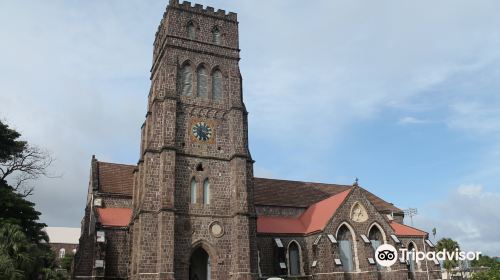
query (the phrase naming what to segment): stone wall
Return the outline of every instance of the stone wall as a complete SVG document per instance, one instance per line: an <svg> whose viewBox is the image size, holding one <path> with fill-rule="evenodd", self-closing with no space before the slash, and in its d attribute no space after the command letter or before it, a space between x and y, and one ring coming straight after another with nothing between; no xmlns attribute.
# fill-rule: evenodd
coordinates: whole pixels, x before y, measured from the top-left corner
<svg viewBox="0 0 500 280"><path fill-rule="evenodd" d="M129 237L127 228L106 228L102 230L104 230L106 238L105 251L105 263L106 267L105 271L105 275L107 278L120 279L128 279L129 252L127 249L129 245Z"/></svg>
<svg viewBox="0 0 500 280"><path fill-rule="evenodd" d="M287 274L288 270L281 270L278 265L279 259L286 260L288 269L288 246L293 241L297 242L301 249L301 276L310 279L406 279L408 274L406 263L397 262L389 268L378 269L376 265L369 263L368 258L374 258L374 251L371 244L365 243L359 235L364 234L369 237L369 230L376 225L382 233L386 242L397 248L407 248L409 242L414 242L419 250L425 246L425 250L429 251L433 250L424 241L423 237L414 237L400 238L402 244L396 244L389 236L394 233L387 220L386 216L379 213L360 191L359 188L354 188L323 231L305 236L278 234L259 234L257 238L260 261L260 269L263 276L275 276ZM337 238L337 231L342 225L346 225L354 235L353 239L354 267L353 272L344 272L344 268L335 264L334 259L340 259L340 252L339 245L331 243L326 234L331 234ZM416 279L427 279L428 273L431 279L440 279L439 267L432 262L421 262L414 274ZM352 209L355 203L361 203L369 214L365 222L354 222L351 217ZM280 238L283 244L283 250L277 247L274 238ZM312 267L313 261L317 261L316 267ZM319 243L317 240L320 235Z"/></svg>

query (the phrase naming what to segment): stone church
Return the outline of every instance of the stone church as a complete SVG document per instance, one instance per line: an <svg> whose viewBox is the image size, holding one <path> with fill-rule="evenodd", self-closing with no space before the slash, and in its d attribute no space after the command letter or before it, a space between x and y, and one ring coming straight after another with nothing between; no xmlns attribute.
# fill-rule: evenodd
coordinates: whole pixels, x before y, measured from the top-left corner
<svg viewBox="0 0 500 280"><path fill-rule="evenodd" d="M155 36L150 90L145 120L141 128L140 156L136 166L104 162L92 157L87 202L82 223L78 249L73 262L72 277L76 279L175 279L179 280L280 279L441 279L439 263L428 261L399 260L391 267L382 267L374 261L375 249L381 244L387 243L399 248L433 251L433 245L428 239L428 233L403 224L403 211L356 184L341 185L258 178L253 175L253 161L248 146L248 113L243 102L242 79L239 67L240 54L237 14L208 7L170 0Z"/></svg>

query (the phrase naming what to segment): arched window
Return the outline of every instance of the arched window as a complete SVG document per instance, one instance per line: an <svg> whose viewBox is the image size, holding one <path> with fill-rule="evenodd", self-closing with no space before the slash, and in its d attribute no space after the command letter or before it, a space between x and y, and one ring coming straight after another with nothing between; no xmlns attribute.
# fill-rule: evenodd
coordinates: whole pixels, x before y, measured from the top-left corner
<svg viewBox="0 0 500 280"><path fill-rule="evenodd" d="M192 73L192 69L191 65L187 64L185 64L181 69L181 95L186 96L191 96L192 94L192 86L193 80Z"/></svg>
<svg viewBox="0 0 500 280"><path fill-rule="evenodd" d="M212 33L212 42L215 44L220 45L221 41L220 38L221 34L220 36L220 31L218 27L217 26L213 28Z"/></svg>
<svg viewBox="0 0 500 280"><path fill-rule="evenodd" d="M212 75L212 95L214 100L221 100L222 98L222 75L221 71L217 70L215 70Z"/></svg>
<svg viewBox="0 0 500 280"><path fill-rule="evenodd" d="M62 247L59 251L59 258L61 258L61 259L65 257L65 249L63 248Z"/></svg>
<svg viewBox="0 0 500 280"><path fill-rule="evenodd" d="M408 250L409 254L408 255L409 257L407 261L407 268L410 275L409 274L410 278L408 279L414 279L412 274L415 272L416 264L415 256L416 248L413 242L410 242L408 245Z"/></svg>
<svg viewBox="0 0 500 280"><path fill-rule="evenodd" d="M187 37L190 39L194 40L196 37L196 28L193 22L189 22L187 25Z"/></svg>
<svg viewBox="0 0 500 280"><path fill-rule="evenodd" d="M340 255L341 262L345 272L350 272L354 271L354 265L353 258L354 260L353 247L353 243L351 231L349 229L346 225L342 225L337 234L337 239L339 243Z"/></svg>
<svg viewBox="0 0 500 280"><path fill-rule="evenodd" d="M289 273L291 276L300 275L300 254L299 245L294 241L292 241L289 246L288 251Z"/></svg>
<svg viewBox="0 0 500 280"><path fill-rule="evenodd" d="M190 191L191 203L197 203L197 184L195 179L193 178L191 181L190 187Z"/></svg>
<svg viewBox="0 0 500 280"><path fill-rule="evenodd" d="M372 226L369 232L368 237L370 241L371 245L373 249L373 257L375 260L375 252L380 245L383 244L383 238L382 234L380 230L376 225ZM377 262L377 269L380 270L382 269L382 265L381 267Z"/></svg>
<svg viewBox="0 0 500 280"><path fill-rule="evenodd" d="M207 98L208 96L208 76L206 68L203 65L198 68L197 73L197 95L198 97Z"/></svg>
<svg viewBox="0 0 500 280"><path fill-rule="evenodd" d="M210 204L210 184L208 179L205 179L204 183L203 184L203 200L204 204Z"/></svg>

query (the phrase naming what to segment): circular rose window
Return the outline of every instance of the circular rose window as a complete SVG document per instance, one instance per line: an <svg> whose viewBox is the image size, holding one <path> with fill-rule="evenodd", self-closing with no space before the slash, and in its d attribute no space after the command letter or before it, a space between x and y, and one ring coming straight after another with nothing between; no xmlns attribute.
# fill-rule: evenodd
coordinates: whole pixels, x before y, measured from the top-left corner
<svg viewBox="0 0 500 280"><path fill-rule="evenodd" d="M217 238L218 238L224 235L224 231L223 227L220 222L216 221L215 221L210 224L209 228L211 235Z"/></svg>

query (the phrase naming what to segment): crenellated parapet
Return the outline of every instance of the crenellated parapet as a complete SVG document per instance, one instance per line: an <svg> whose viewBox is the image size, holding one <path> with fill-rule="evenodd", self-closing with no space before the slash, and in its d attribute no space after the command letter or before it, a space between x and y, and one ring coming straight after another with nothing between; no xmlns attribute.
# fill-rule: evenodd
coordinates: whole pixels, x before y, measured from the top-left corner
<svg viewBox="0 0 500 280"><path fill-rule="evenodd" d="M164 54L165 47L167 46L179 49L198 52L220 57L235 59L239 59L239 47L237 14L220 9L216 10L212 7L196 4L186 1L181 3L177 0L170 0L155 35L153 56L152 79L155 74L160 61Z"/></svg>
<svg viewBox="0 0 500 280"><path fill-rule="evenodd" d="M190 12L218 18L225 20L237 22L237 14L232 12L225 13L227 12L225 10L219 9L216 12L213 7L208 6L204 8L202 4L196 4L192 5L192 3L188 1L184 1L181 3L177 0L169 0L169 7L180 9Z"/></svg>

